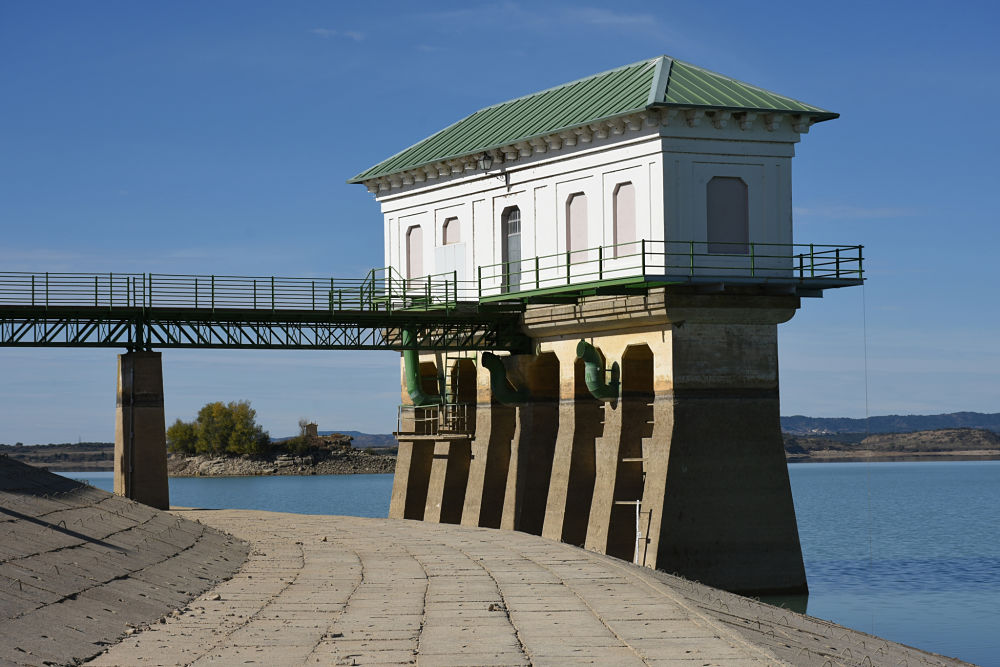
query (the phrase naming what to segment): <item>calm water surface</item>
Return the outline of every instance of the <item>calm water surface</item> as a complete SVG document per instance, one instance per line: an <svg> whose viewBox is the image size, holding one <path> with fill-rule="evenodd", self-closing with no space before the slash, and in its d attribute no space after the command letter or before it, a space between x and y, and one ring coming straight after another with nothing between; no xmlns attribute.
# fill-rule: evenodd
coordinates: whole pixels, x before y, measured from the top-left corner
<svg viewBox="0 0 1000 667"><path fill-rule="evenodd" d="M810 591L806 613L900 642L985 665L1000 665L1000 461L980 462L856 463L791 464L789 469ZM345 475L331 476L228 478L171 478L171 502L176 505L217 508L236 508L374 517L387 517L393 475ZM112 486L111 473L64 473L110 491Z"/></svg>

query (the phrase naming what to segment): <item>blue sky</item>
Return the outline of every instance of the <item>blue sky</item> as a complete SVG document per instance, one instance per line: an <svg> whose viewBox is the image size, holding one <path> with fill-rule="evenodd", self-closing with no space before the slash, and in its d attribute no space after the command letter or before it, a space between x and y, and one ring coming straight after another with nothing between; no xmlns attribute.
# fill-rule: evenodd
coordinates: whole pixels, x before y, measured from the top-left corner
<svg viewBox="0 0 1000 667"><path fill-rule="evenodd" d="M480 107L663 53L841 113L842 118L815 126L798 146L793 173L797 242L865 244L869 284L803 300L803 310L779 331L783 415L864 416L863 299L867 304L870 413L1000 412L1000 298L996 294L998 139L992 110L1000 106L996 6L986 2L773 4L735 3L511 3L168 2L37 2L6 0L0 9L0 270L195 273L355 277L382 263L381 216L371 195L345 179ZM164 351L167 419L189 418L207 401L249 399L272 435L290 434L304 415L326 428L386 432L394 430L399 378L398 356L387 352ZM0 443L113 439L115 350L0 349Z"/></svg>

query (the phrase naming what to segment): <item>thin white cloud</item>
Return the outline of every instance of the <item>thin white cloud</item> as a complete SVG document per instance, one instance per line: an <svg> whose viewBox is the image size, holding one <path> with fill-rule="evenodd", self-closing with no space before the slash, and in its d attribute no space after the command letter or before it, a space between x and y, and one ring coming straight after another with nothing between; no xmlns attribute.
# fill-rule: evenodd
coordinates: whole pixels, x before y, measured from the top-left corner
<svg viewBox="0 0 1000 667"><path fill-rule="evenodd" d="M554 10L532 6L527 8L513 2L505 2L476 5L456 10L437 12L432 15L436 23L451 22L480 27L491 25L516 25L522 28L548 29L555 25L567 25L571 24L597 26L603 28L640 29L646 31L660 28L659 21L654 15L646 13L628 13L597 7L573 7Z"/></svg>
<svg viewBox="0 0 1000 667"><path fill-rule="evenodd" d="M333 354L329 351L274 351L256 350L252 358L254 367L271 367L281 369L303 368L309 370L321 369L363 371L385 371L391 373L398 373L399 365L399 353L389 351L337 351ZM171 352L173 363L195 370L211 367L246 367L248 359L246 350L213 350L176 350Z"/></svg>
<svg viewBox="0 0 1000 667"><path fill-rule="evenodd" d="M821 205L805 207L793 207L794 215L804 218L815 218L848 220L869 219L892 219L910 217L920 214L917 209L904 207L866 207L846 205Z"/></svg>
<svg viewBox="0 0 1000 667"><path fill-rule="evenodd" d="M337 37L343 37L358 42L365 40L366 35L360 31L348 30L339 30L324 28L315 28L308 31L310 33L326 39Z"/></svg>
<svg viewBox="0 0 1000 667"><path fill-rule="evenodd" d="M516 15L522 21L532 17L538 17L537 13L532 14L522 9L518 4L510 2L502 3L486 3L478 5L474 5L459 9L434 12L431 15L435 22L452 21L468 25L477 26L506 20Z"/></svg>
<svg viewBox="0 0 1000 667"><path fill-rule="evenodd" d="M565 17L575 22L604 27L629 28L642 28L647 29L656 27L658 20L652 14L639 14L625 13L602 8L584 7L568 10Z"/></svg>
<svg viewBox="0 0 1000 667"><path fill-rule="evenodd" d="M5 248L0 251L0 261L8 271L13 270L32 270L34 269L14 268L10 267L38 264L45 262L62 266L66 263L78 261L88 257L85 253L62 250L41 249ZM46 266L44 270L50 268Z"/></svg>
<svg viewBox="0 0 1000 667"><path fill-rule="evenodd" d="M706 52L705 40L700 38L697 30L673 21L666 23L657 11L631 12L586 5L554 7L543 5L523 5L513 2L471 4L463 8L410 16L413 21L427 22L430 31L478 31L503 30L515 25L520 32L548 33L570 29L623 34L655 44L653 54L660 51L694 58ZM713 59L719 58L719 46L713 45L711 52Z"/></svg>

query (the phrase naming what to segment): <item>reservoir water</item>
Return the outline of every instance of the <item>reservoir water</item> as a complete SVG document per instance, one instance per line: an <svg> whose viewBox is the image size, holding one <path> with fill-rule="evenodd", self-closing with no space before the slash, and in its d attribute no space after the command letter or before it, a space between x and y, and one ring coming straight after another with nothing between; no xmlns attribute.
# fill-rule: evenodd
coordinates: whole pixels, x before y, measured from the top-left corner
<svg viewBox="0 0 1000 667"><path fill-rule="evenodd" d="M801 463L788 466L810 590L806 613L913 646L984 665L1000 665L1000 461L885 463ZM194 507L255 509L304 513L386 517L388 510L393 475L346 475L338 476L286 476L239 478L171 478L171 504ZM112 473L62 473L111 491Z"/></svg>

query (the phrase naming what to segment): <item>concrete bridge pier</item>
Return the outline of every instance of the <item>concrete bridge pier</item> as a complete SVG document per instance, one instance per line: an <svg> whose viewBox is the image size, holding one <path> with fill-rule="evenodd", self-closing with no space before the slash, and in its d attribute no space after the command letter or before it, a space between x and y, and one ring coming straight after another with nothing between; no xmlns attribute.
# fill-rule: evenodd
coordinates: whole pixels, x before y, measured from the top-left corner
<svg viewBox="0 0 1000 667"><path fill-rule="evenodd" d="M558 430L558 401L559 362L555 354L543 353L538 355L514 355L508 358L508 375L519 388L527 391L531 400L517 405L515 431L512 440L500 528L542 535L553 464L553 456Z"/></svg>
<svg viewBox="0 0 1000 667"><path fill-rule="evenodd" d="M500 528L503 516L504 502L511 459L511 449L517 421L517 407L504 405L492 398L489 373L481 368L477 373L477 394L475 436L472 445L468 482L461 521L462 525Z"/></svg>
<svg viewBox="0 0 1000 667"><path fill-rule="evenodd" d="M596 441L604 435L604 405L592 396L586 386L584 362L576 356L577 339L549 343L548 347L560 361L558 429L553 458L552 473L547 501L543 536L581 547L585 544L595 487L596 465Z"/></svg>
<svg viewBox="0 0 1000 667"><path fill-rule="evenodd" d="M690 320L672 332L673 370L673 394L655 404L655 423L662 422L669 435L666 441L652 440L651 447L667 446L666 469L657 470L656 484L663 483L662 502L653 501L653 507L662 507L659 527L652 526L650 548L656 567L735 592L772 593L806 593L807 588L781 432L777 371L777 326L761 320L770 314L761 310L755 323L713 322L709 312L701 322Z"/></svg>
<svg viewBox="0 0 1000 667"><path fill-rule="evenodd" d="M131 351L118 356L117 391L115 430L114 475L114 490L116 494L159 509L169 509L169 493L166 460L166 444L163 397L162 361L160 352Z"/></svg>
<svg viewBox="0 0 1000 667"><path fill-rule="evenodd" d="M471 460L471 439L467 437L451 437L434 440L428 477L428 487L423 516L423 520L438 523L461 523Z"/></svg>

